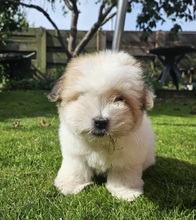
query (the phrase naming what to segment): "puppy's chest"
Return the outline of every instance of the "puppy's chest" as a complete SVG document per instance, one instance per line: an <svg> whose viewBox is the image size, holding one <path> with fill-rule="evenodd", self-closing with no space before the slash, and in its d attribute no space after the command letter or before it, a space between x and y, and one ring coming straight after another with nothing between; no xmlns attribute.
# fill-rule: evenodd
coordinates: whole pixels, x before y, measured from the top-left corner
<svg viewBox="0 0 196 220"><path fill-rule="evenodd" d="M94 169L96 174L101 174L106 172L111 166L112 161L111 160L111 155L106 151L94 151L90 153L86 156L86 159L88 166Z"/></svg>

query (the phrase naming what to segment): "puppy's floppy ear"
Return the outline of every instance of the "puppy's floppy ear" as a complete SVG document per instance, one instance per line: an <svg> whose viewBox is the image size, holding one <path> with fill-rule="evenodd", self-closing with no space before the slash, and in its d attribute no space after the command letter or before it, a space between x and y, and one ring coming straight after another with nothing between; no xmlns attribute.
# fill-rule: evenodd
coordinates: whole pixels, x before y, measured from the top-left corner
<svg viewBox="0 0 196 220"><path fill-rule="evenodd" d="M154 105L154 100L155 96L151 88L149 88L146 84L144 88L145 99L144 102L145 100L144 107L147 111L148 110L152 109Z"/></svg>
<svg viewBox="0 0 196 220"><path fill-rule="evenodd" d="M47 96L47 97L49 100L49 101L53 102L60 101L61 97L60 99L60 94L62 81L64 77L65 76L61 76L55 83L51 91Z"/></svg>

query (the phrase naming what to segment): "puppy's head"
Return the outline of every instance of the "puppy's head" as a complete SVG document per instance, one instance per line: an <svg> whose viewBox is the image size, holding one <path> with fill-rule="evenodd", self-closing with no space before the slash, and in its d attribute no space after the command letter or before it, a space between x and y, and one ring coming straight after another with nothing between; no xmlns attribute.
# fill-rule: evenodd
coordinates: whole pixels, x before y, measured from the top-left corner
<svg viewBox="0 0 196 220"><path fill-rule="evenodd" d="M97 137L109 136L116 137L127 135L140 125L143 115L145 110L150 110L153 106L153 94L144 83L142 72L140 65L134 58L123 52L117 52L105 51L98 53L85 55L71 60L66 69L65 73L58 81L48 96L51 101L58 101L58 106L61 123L64 123L70 130L78 135L91 135Z"/></svg>

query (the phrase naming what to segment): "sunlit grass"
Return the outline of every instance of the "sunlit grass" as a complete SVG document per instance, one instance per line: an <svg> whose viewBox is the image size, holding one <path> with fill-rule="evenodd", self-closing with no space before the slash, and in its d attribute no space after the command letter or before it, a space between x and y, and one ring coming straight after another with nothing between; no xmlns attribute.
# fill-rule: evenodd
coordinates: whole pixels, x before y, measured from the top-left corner
<svg viewBox="0 0 196 220"><path fill-rule="evenodd" d="M18 91L0 93L0 204L0 219L7 220L20 219L33 219L48 220L52 219L77 220L99 219L103 220L142 219L183 219L195 219L196 197L196 117L190 110L196 105L196 101L190 98L162 99L156 98L154 110L149 113L156 134L157 144L156 148L157 160L156 165L148 170L144 173L145 189L145 194L131 203L124 201L118 200L111 196L104 186L105 182L95 178L96 183L92 186L88 187L78 195L65 197L54 188L53 182L61 163L61 156L58 138L58 126L59 122L56 109L55 104L48 102L43 91L32 91L30 92ZM49 127L44 127L39 124L40 119L44 119L47 123L51 123ZM16 126L16 122L20 122L19 126Z"/></svg>

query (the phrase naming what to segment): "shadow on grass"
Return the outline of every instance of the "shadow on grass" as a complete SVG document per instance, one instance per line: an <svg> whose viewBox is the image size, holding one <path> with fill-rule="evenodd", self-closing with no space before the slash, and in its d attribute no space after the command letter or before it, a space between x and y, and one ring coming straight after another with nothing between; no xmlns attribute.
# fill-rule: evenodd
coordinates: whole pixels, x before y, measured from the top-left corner
<svg viewBox="0 0 196 220"><path fill-rule="evenodd" d="M196 208L196 166L192 164L182 161L176 159L160 157L158 157L155 165L145 171L143 175L143 179L145 184L144 187L144 197L146 197L154 203L158 204L161 209L173 209L177 207L181 210L187 209L192 210ZM98 185L102 185L106 183L106 178L102 177L94 177L93 181Z"/></svg>
<svg viewBox="0 0 196 220"><path fill-rule="evenodd" d="M0 121L4 121L4 120L12 118L15 119L19 118L36 117L40 117L51 115L57 115L57 110L55 104L48 101L47 96L46 98L47 91L2 91L4 92L0 92Z"/></svg>
<svg viewBox="0 0 196 220"><path fill-rule="evenodd" d="M190 97L186 96L188 97L177 97L163 98L159 98L155 99L155 101L154 108L149 113L149 115L154 116L164 115L171 116L177 116L184 117L191 116L196 114L196 102L194 97Z"/></svg>
<svg viewBox="0 0 196 220"><path fill-rule="evenodd" d="M170 209L177 207L181 209L188 209L193 210L196 206L196 165L191 164L183 161L171 158L157 157L157 161L155 165L144 172L143 178L145 183L144 192L145 190L145 196L154 202L159 204L159 206L163 208Z"/></svg>

